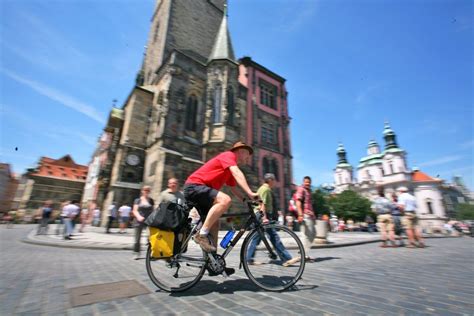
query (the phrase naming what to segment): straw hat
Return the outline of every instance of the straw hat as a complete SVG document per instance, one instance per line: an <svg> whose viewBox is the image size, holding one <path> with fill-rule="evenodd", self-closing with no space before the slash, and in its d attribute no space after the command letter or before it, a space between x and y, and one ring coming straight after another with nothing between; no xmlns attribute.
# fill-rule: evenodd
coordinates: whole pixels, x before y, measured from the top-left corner
<svg viewBox="0 0 474 316"><path fill-rule="evenodd" d="M230 150L234 152L235 151L242 148L248 150L251 156L253 153L253 148L247 145L243 142L239 141L240 142L236 142Z"/></svg>

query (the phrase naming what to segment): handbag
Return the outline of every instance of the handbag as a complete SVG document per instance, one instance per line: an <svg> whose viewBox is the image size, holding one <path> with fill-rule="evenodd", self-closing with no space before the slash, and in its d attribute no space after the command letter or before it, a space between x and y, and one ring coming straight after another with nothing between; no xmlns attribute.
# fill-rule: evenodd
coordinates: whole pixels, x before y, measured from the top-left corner
<svg viewBox="0 0 474 316"><path fill-rule="evenodd" d="M176 231L183 227L187 220L189 213L188 206L179 204L172 202L161 202L158 206L146 219L144 223L149 226L157 228L164 230L171 230Z"/></svg>

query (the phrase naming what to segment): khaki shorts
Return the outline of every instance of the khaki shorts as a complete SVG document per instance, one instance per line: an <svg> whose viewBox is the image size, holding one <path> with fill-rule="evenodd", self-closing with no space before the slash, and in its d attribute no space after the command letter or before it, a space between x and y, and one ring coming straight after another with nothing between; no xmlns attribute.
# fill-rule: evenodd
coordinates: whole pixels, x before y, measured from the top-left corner
<svg viewBox="0 0 474 316"><path fill-rule="evenodd" d="M418 226L418 218L415 213L410 213L406 212L403 217L402 222L405 229L413 229Z"/></svg>
<svg viewBox="0 0 474 316"><path fill-rule="evenodd" d="M392 231L394 227L392 216L389 214L382 214L377 216L377 221L379 226L379 230L382 231Z"/></svg>

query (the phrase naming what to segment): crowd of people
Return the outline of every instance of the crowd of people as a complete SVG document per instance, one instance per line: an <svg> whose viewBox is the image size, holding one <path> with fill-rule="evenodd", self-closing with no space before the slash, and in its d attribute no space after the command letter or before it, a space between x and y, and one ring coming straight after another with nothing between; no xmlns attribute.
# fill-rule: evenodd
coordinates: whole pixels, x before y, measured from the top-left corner
<svg viewBox="0 0 474 316"><path fill-rule="evenodd" d="M389 247L387 241L390 241L392 247L404 246L402 234L406 233L408 239L408 243L407 247L412 248L419 247L424 248L424 242L422 237L421 230L418 224L418 218L416 214L416 199L405 187L401 187L398 194L393 194L390 201L385 195L384 187L378 187L378 196L374 201L372 208L377 215L377 220L382 241L381 247ZM399 242L397 246L396 238Z"/></svg>
<svg viewBox="0 0 474 316"><path fill-rule="evenodd" d="M182 192L179 188L179 181L175 178L168 179L167 189L160 193L156 202L150 196L151 188L147 186L142 187L140 195L131 203L124 201L120 204L115 201L108 207L104 233L111 233L111 229L118 223L118 234L126 234L129 227L133 225L135 238L133 250L135 258L140 258L142 232L145 228L145 220L160 203L172 202L179 204L187 203L194 207L190 216L195 221L200 218L205 218L199 231L193 238L206 252L216 251L220 216L228 210L233 199L221 189L224 185L228 186L235 197L240 200L245 196L252 199L261 199L260 206L256 209L263 212L263 223L271 220L286 224L291 228L299 227L307 255L316 237L316 215L313 209L310 176L305 176L300 186L294 186L294 191L286 213L279 209L273 191L276 176L270 173L264 174L264 181L256 193L251 190L243 173L238 166L249 163L253 148L239 141L229 150L217 155L194 172L185 181ZM425 247L416 215L416 199L404 188L397 194L393 194L390 199L385 196L384 187L378 189L378 196L374 201L372 208L377 217L377 223L382 241L381 247L395 247L404 245L403 234L408 238L408 247ZM101 226L101 210L93 200L89 202L81 208L78 200L62 202L59 215L54 213L51 201L46 201L40 211L40 218L37 234L47 234L48 224L55 221L62 223L62 232L58 230L57 234L62 233L65 240L70 240L73 236L75 225L79 223L79 232L83 232L86 225L91 224L95 226ZM356 225L351 219L345 221L334 216L321 218L326 221L330 230L334 232L355 229ZM271 241L275 246L283 264L290 264L296 258L291 258L281 242L272 231L268 231ZM375 230L375 223L369 216L366 220L366 227L369 232ZM254 251L260 241L255 239L249 252ZM315 260L308 255L305 259L308 261ZM229 275L233 271L225 271ZM250 259L254 254L249 253Z"/></svg>

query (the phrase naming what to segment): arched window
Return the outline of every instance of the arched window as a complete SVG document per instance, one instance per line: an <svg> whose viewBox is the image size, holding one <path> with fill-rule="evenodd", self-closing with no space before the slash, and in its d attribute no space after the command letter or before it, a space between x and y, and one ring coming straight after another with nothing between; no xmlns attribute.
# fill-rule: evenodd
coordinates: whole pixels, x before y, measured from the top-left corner
<svg viewBox="0 0 474 316"><path fill-rule="evenodd" d="M267 173L271 172L268 170L270 169L269 166L269 162L267 158L265 157L264 156L262 164L263 170L262 177Z"/></svg>
<svg viewBox="0 0 474 316"><path fill-rule="evenodd" d="M233 89L230 85L227 90L227 109L228 115L227 124L232 126L233 124L234 126L234 117L235 111L234 94Z"/></svg>
<svg viewBox="0 0 474 316"><path fill-rule="evenodd" d="M197 107L197 98L195 95L191 95L188 99L187 103L186 116L185 126L186 130L192 131L196 131Z"/></svg>
<svg viewBox="0 0 474 316"><path fill-rule="evenodd" d="M271 163L271 173L273 173L274 174L277 181L279 180L279 178L278 173L279 175L278 168L279 170L278 165L278 161L277 163L276 159L273 159Z"/></svg>
<svg viewBox="0 0 474 316"><path fill-rule="evenodd" d="M221 102L222 88L220 84L217 84L214 90L213 103L213 123L220 123L221 121Z"/></svg>
<svg viewBox="0 0 474 316"><path fill-rule="evenodd" d="M434 214L433 207L432 208L432 203L431 199L427 199L426 201L428 210L428 214Z"/></svg>

